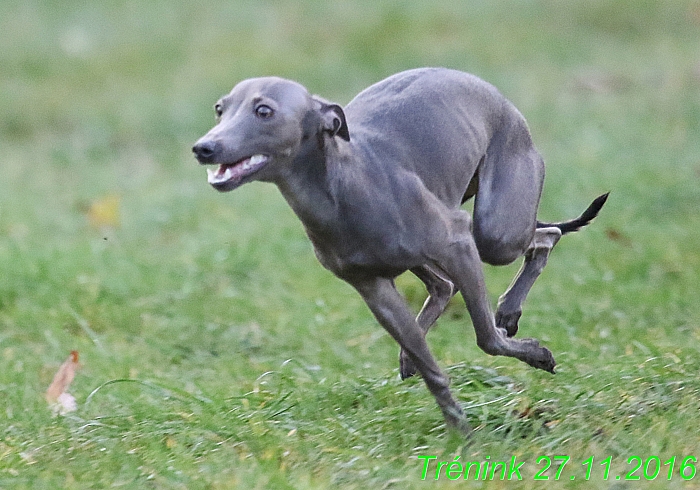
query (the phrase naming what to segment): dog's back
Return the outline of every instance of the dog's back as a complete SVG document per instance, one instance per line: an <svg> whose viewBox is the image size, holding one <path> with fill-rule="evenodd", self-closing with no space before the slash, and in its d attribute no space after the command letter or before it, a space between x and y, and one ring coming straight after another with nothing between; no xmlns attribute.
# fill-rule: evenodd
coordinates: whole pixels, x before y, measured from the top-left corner
<svg viewBox="0 0 700 490"><path fill-rule="evenodd" d="M365 154L365 160L381 166L398 165L418 175L428 188L452 208L459 205L472 178L493 137L503 126L522 125L522 130L527 131L524 120L518 111L493 86L473 75L444 68L421 68L398 73L369 87L357 95L344 110L356 149Z"/></svg>

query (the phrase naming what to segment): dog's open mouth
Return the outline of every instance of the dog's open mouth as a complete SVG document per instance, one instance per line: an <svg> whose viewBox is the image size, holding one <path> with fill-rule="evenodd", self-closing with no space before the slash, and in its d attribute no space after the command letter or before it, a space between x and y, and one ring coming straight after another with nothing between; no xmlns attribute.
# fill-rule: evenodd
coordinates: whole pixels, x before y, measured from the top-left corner
<svg viewBox="0 0 700 490"><path fill-rule="evenodd" d="M243 159L231 164L221 164L215 168L207 168L208 182L213 186L221 186L225 184L234 184L239 182L245 177L254 173L263 167L267 162L269 158L267 155L257 154Z"/></svg>

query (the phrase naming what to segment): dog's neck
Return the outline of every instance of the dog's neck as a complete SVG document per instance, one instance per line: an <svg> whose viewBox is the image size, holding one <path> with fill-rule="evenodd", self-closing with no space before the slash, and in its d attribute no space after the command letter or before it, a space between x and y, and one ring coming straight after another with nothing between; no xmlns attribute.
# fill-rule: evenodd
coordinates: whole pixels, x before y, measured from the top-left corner
<svg viewBox="0 0 700 490"><path fill-rule="evenodd" d="M323 235L331 232L337 222L338 204L338 198L336 185L338 168L329 168L328 162L332 162L336 165L345 158L337 158L339 150L334 141L327 145L322 145L301 153L294 158L288 170L275 182L283 196L292 209L302 222L310 236L315 235ZM329 158L328 152L336 153L333 158Z"/></svg>

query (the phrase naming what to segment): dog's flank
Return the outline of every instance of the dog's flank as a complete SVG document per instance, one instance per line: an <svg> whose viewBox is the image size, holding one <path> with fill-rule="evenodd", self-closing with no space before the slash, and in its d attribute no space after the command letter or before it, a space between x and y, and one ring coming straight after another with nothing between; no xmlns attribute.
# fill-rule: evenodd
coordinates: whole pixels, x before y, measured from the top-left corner
<svg viewBox="0 0 700 490"><path fill-rule="evenodd" d="M552 353L533 339L514 339L525 298L547 262L549 254L562 235L580 228L594 218L606 200L601 195L578 219L556 224L537 222L536 216L544 179L544 162L535 148L523 116L493 86L472 75L449 69L425 68L399 73L363 90L344 108L312 95L298 83L274 77L244 80L215 105L219 122L193 146L193 151L202 165L217 165L207 173L210 184L222 193L254 180L275 183L303 224L321 264L356 288L378 321L400 345L400 373L403 379L419 372L442 411L448 425L469 432L464 414L448 388L449 382L430 352L424 337L458 290L463 296L475 330L477 345L488 354L515 357L534 367L554 373L555 363ZM499 299L495 316L489 303L481 262L497 265L508 264L522 256L525 260L513 283ZM409 270L426 285L429 296L416 318L394 284L395 277ZM475 198L473 218L460 207L464 199Z"/></svg>

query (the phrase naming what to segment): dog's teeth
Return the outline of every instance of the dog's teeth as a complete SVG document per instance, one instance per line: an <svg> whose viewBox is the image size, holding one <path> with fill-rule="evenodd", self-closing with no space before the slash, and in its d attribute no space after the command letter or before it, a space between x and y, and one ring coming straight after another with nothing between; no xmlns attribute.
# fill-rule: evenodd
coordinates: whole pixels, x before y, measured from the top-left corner
<svg viewBox="0 0 700 490"><path fill-rule="evenodd" d="M207 173L208 179L207 179L209 183L215 183L217 180L218 168L208 168L206 169Z"/></svg>
<svg viewBox="0 0 700 490"><path fill-rule="evenodd" d="M225 169L224 173L220 175L220 167L215 168L207 168L208 182L211 184L215 184L229 180L233 176L233 171L230 167Z"/></svg>
<svg viewBox="0 0 700 490"><path fill-rule="evenodd" d="M252 156L248 159L241 165L244 170L249 170L257 166L268 158L261 154L257 154Z"/></svg>
<svg viewBox="0 0 700 490"><path fill-rule="evenodd" d="M267 161L267 156L260 154L252 156L236 165L221 165L215 168L207 168L208 182L211 184L217 184L231 180L236 175L240 175L241 170L245 172L252 170L259 166L263 163Z"/></svg>
<svg viewBox="0 0 700 490"><path fill-rule="evenodd" d="M250 165L253 166L263 162L266 158L265 155L259 154L255 154L257 155L253 155L250 159Z"/></svg>

